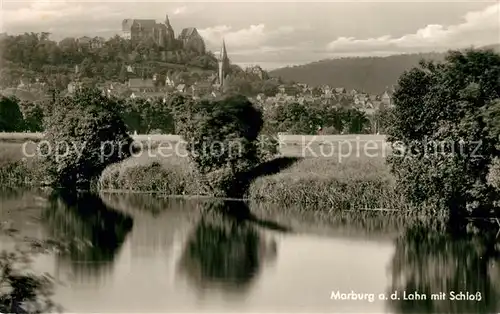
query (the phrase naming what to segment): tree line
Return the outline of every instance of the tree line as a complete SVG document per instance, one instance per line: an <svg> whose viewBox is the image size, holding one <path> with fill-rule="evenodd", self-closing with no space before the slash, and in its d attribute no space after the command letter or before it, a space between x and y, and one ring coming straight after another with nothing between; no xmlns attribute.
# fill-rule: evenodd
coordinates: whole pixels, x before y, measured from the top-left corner
<svg viewBox="0 0 500 314"><path fill-rule="evenodd" d="M345 133L356 134L372 132L371 126L373 122L359 109L337 108L325 105L318 105L293 103L271 107L265 110L263 114L264 124L263 129L270 133L285 132L295 134L318 134L318 128L321 127L321 134L336 134ZM146 98L124 99L113 98L129 132L136 132L140 134L173 134L177 132L174 118L175 112L178 112L178 103L182 101L183 107L188 105L188 98L180 95L174 95L166 99L160 98L144 99ZM0 96L0 131L7 132L44 132L44 119L52 114L54 106L54 100L39 101L34 103L22 102L13 96L9 97Z"/></svg>

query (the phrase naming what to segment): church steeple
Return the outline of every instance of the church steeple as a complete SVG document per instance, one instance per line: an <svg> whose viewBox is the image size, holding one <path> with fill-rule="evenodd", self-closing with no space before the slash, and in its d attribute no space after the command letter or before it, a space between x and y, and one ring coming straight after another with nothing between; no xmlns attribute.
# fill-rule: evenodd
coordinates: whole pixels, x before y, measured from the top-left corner
<svg viewBox="0 0 500 314"><path fill-rule="evenodd" d="M219 82L219 86L222 88L224 84L224 81L230 69L229 63L229 59L227 55L226 45L225 44L225 40L223 39L220 53L218 63L219 69L218 78Z"/></svg>
<svg viewBox="0 0 500 314"><path fill-rule="evenodd" d="M171 27L168 15L167 13L165 20L165 24L167 27Z"/></svg>
<svg viewBox="0 0 500 314"><path fill-rule="evenodd" d="M168 48L172 48L174 44L175 38L175 36L173 28L170 23L168 15L168 13L165 17L164 27L163 25L162 30L162 35L161 35L164 40L164 41L163 45Z"/></svg>
<svg viewBox="0 0 500 314"><path fill-rule="evenodd" d="M224 38L222 41L222 45L220 55L220 60L223 61L227 59L227 52Z"/></svg>

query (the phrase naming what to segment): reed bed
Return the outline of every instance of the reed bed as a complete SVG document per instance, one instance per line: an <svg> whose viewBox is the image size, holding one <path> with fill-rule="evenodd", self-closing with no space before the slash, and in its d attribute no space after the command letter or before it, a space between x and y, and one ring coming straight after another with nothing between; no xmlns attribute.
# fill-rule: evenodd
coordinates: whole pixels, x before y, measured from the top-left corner
<svg viewBox="0 0 500 314"><path fill-rule="evenodd" d="M23 154L22 146L17 143L0 143L0 185L3 187L13 187L34 185L39 178L38 168L37 168L35 159L27 157ZM29 152L32 147L26 150Z"/></svg>
<svg viewBox="0 0 500 314"><path fill-rule="evenodd" d="M387 167L383 158L351 158L340 162L333 158L305 158L289 168L277 174L258 178L252 183L248 192L249 197L258 201L283 206L303 206L309 208L319 208L323 210L338 210L381 209L386 210L405 209L405 201L396 193L394 180Z"/></svg>
<svg viewBox="0 0 500 314"><path fill-rule="evenodd" d="M384 154L377 154L373 158L354 151L349 156L341 149L343 157L306 157L279 173L258 178L250 185L246 197L251 200L276 206L288 207L292 206L327 212L342 210L382 209L383 210L405 210L409 208L404 201L396 192L394 180L385 163ZM170 157L163 157L153 154L144 153L137 157L132 157L120 163L109 166L104 170L97 183L97 189L104 191L116 191L153 192L171 195L206 195L206 191L203 187L187 158L174 154ZM24 156L21 149L21 144L0 142L0 185L9 186L36 185L36 167L33 160ZM298 142L281 147L282 156L296 156L302 149ZM319 152L321 143L316 143L312 148Z"/></svg>
<svg viewBox="0 0 500 314"><path fill-rule="evenodd" d="M98 189L102 191L122 190L148 192L158 192L171 195L197 195L201 193L201 188L195 173L186 159L176 157L166 158L154 158L134 157L117 164L112 165L106 168L101 175L98 182Z"/></svg>

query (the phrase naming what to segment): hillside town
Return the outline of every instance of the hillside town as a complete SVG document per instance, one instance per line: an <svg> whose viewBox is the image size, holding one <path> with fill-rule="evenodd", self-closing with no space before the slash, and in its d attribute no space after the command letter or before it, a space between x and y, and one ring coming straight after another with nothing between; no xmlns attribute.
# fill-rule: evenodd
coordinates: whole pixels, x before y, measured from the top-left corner
<svg viewBox="0 0 500 314"><path fill-rule="evenodd" d="M393 87L389 87L381 94L370 94L362 90L349 89L339 86L320 85L314 86L299 82L286 81L279 77L273 77L258 65L249 66L243 69L231 61L230 52L223 37L217 55L207 50L204 40L195 27L183 28L177 37L167 15L163 23L158 23L154 20L134 19L123 19L120 35L108 40L101 37L93 37L65 38L56 44L62 55L69 54L73 69L68 71L67 64L61 65L66 73L59 73L54 75L22 74L18 79L11 79L9 84L2 84L0 93L7 97L13 96L25 103L52 102L57 97L72 95L78 90L89 87L98 89L106 96L132 101L159 101L165 104L176 95L198 100L202 99L217 100L232 94L242 94L258 107L273 117L283 106L298 105L309 112L304 112L301 119L308 122L300 130L304 132L318 132L322 126L313 126L317 110L324 112L332 109L349 121L347 111L355 110L354 116L363 115L363 126L356 127L359 132L378 133L380 128L377 113L391 107ZM39 46L45 47L54 42L48 41L48 33L42 33L33 39L33 35L25 34L28 39L37 40ZM108 55L112 53L117 55L115 63L103 60L102 55ZM94 62L104 62L102 75L96 70L100 66ZM344 132L341 126L336 126L331 132ZM82 62L74 62L74 55L83 57ZM111 75L105 70L107 66L115 73ZM53 69L49 68L51 74Z"/></svg>
<svg viewBox="0 0 500 314"><path fill-rule="evenodd" d="M369 115L374 114L377 110L391 106L392 86L380 94L371 94L353 89L348 91L345 87L324 85L312 86L297 82L287 82L278 77L272 77L258 65L248 67L244 70L231 62L224 38L217 56L206 50L206 44L195 27L183 28L177 37L167 15L163 23L158 23L154 20L140 19L124 19L121 26L122 31L119 37L137 48L145 43L159 48L160 59L169 60L169 55L179 55L179 51L197 56L207 56L214 59L214 66L206 69L179 67L157 69L153 66L146 66L142 63L133 61L125 62L119 79L107 79L97 76L89 84L88 69L84 71L85 61L75 65L73 71L68 76L69 81L65 87L57 92L60 96L70 95L84 86L98 87L106 95L122 98L151 100L157 98L165 101L173 95L183 95L198 99L216 99L225 94L234 92L244 94L254 103L265 110L270 108L294 103L329 106L337 108L357 109ZM0 92L5 96L15 96L22 101L31 102L53 98L54 90L50 82L41 75L34 78L21 77L17 86L9 86ZM73 42L76 46L77 51L84 53L97 53L111 44L102 37L92 37L85 36L74 39L66 38L56 44L63 50ZM240 85L256 84L260 87L245 92ZM264 91L262 86L272 86Z"/></svg>

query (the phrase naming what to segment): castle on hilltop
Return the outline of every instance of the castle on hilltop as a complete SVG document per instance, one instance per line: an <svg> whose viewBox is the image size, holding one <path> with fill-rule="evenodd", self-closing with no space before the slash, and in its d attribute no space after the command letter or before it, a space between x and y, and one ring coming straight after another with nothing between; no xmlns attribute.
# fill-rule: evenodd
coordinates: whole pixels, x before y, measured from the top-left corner
<svg viewBox="0 0 500 314"><path fill-rule="evenodd" d="M167 15L164 23L158 23L152 19L124 19L122 22L122 38L129 39L133 42L138 42L150 38L161 47L168 49L182 48L195 51L200 54L205 54L205 44L203 38L199 34L196 28L192 27L183 29L177 39L175 38L175 34Z"/></svg>

